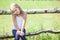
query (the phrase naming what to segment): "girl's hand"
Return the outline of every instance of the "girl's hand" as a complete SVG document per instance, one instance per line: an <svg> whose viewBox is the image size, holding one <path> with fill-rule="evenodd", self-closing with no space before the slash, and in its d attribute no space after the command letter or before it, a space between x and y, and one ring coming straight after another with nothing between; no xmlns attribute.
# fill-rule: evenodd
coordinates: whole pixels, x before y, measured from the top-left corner
<svg viewBox="0 0 60 40"><path fill-rule="evenodd" d="M20 11L17 7L12 13L17 15L20 14Z"/></svg>
<svg viewBox="0 0 60 40"><path fill-rule="evenodd" d="M17 34L21 36L24 36L24 32L22 31L17 31Z"/></svg>
<svg viewBox="0 0 60 40"><path fill-rule="evenodd" d="M24 32L22 30L20 36L24 36Z"/></svg>
<svg viewBox="0 0 60 40"><path fill-rule="evenodd" d="M19 36L21 33L21 31L18 30L17 33Z"/></svg>

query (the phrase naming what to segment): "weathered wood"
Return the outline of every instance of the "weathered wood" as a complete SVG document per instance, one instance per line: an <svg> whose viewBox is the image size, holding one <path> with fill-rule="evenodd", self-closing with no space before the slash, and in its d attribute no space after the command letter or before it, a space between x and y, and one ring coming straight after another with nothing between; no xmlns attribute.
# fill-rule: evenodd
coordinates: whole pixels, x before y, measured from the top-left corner
<svg viewBox="0 0 60 40"><path fill-rule="evenodd" d="M40 13L38 14L47 13L60 13L60 8L49 8L45 9L35 9L23 10L24 11L28 13L29 14L33 14L38 13L36 14ZM0 10L0 15L6 15L11 14L10 10Z"/></svg>
<svg viewBox="0 0 60 40"><path fill-rule="evenodd" d="M26 36L31 36L38 35L42 33L51 33L56 34L60 33L60 30L56 31L57 30L41 30L34 32L26 33ZM10 38L14 38L14 36L12 35L0 35L0 39Z"/></svg>

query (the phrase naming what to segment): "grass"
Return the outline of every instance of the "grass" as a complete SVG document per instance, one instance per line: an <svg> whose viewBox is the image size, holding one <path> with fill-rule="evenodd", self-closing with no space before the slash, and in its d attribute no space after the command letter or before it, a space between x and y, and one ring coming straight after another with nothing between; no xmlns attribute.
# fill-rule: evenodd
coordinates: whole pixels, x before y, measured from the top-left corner
<svg viewBox="0 0 60 40"><path fill-rule="evenodd" d="M27 32L34 32L40 30L44 30L48 29L55 30L60 30L60 14L29 14L27 15L27 19L26 28ZM3 10L8 10L10 6L11 3L13 2L17 3L24 9L33 9L46 8L51 8L60 7L60 2L58 1L26 1L12 0L7 1L9 0L0 0L0 9ZM0 15L0 35L1 35L5 34L3 35L12 34L12 31L11 33L13 22L12 24L12 19L11 15ZM28 36L27 39L30 40L60 40L60 34L55 34L47 33L44 33L34 36L29 37L31 36ZM11 40L10 38L9 40Z"/></svg>
<svg viewBox="0 0 60 40"><path fill-rule="evenodd" d="M4 10L8 10L10 7L11 3L15 2L15 3L19 4L22 8L23 9L34 9L47 8L53 8L60 7L59 3L60 5L60 1L26 1L14 0L8 0L10 1L6 0L1 0L0 3L0 9Z"/></svg>
<svg viewBox="0 0 60 40"><path fill-rule="evenodd" d="M60 28L60 23L59 25L60 21L59 22L60 18L59 14L29 14L27 15L27 19L26 28L27 32L32 32L40 30L44 30L48 29L55 30L59 30ZM0 35L4 35L3 34L5 35L8 34L12 34L11 29L12 31L12 19L11 15L0 15L0 29L1 27L0 31ZM40 40L56 40L60 39L60 37L59 39L60 35L59 37L60 34L54 34L46 33L47 34L43 33L41 34L36 36L28 37L26 38L29 40L33 40L34 37L35 39L35 40L39 39ZM7 32L7 30L8 30L8 31ZM38 37L38 38L37 39L37 37Z"/></svg>

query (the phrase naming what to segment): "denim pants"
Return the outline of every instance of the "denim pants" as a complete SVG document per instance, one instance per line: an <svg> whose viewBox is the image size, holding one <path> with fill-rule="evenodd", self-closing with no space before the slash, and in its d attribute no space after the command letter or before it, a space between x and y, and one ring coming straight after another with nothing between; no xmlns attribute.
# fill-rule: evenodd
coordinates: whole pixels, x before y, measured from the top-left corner
<svg viewBox="0 0 60 40"><path fill-rule="evenodd" d="M16 33L18 31L16 30L12 30L12 32L14 36L15 40L19 40L21 37L22 40L26 40L26 36L24 35L25 36L21 36ZM24 34L26 34L26 30L24 29L23 33L24 31Z"/></svg>

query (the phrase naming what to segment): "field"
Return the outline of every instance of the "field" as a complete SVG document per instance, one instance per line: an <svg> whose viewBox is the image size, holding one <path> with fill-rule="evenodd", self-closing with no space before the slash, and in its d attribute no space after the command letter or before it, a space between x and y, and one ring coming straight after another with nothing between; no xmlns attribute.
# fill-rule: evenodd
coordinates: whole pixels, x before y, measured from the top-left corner
<svg viewBox="0 0 60 40"><path fill-rule="evenodd" d="M47 14L28 14L27 17L26 29L27 31L25 32L34 32L40 30L45 30L49 29L54 30L60 30L60 14L55 13L53 14L49 14L51 13ZM47 8L54 8L58 7L59 9L60 5L59 6L60 2L60 1L26 1L12 0L7 1L9 0L1 0L0 3L0 10L9 10L10 7L9 7L12 2L18 3L22 8L23 9L34 9ZM0 15L0 35L1 35L5 34L3 35L12 34L11 29L12 31L12 26L13 22L12 24L12 19L11 15ZM60 34L55 34L47 33L43 33L41 34L36 36L28 37L26 38L29 40L60 40ZM10 38L9 40L11 40Z"/></svg>

